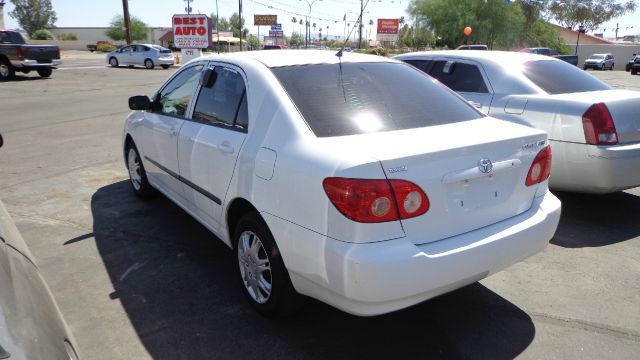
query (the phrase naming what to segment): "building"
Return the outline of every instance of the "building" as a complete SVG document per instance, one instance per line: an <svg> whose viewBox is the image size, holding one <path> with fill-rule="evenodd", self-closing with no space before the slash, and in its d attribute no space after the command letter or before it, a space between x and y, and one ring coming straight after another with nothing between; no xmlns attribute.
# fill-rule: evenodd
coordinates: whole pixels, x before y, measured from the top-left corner
<svg viewBox="0 0 640 360"><path fill-rule="evenodd" d="M566 44L573 44L575 45L578 40L578 32L555 24L549 23L552 26L558 30L560 36ZM610 45L615 43L604 39L600 37L594 36L584 33L579 33L579 43L586 45Z"/></svg>
<svg viewBox="0 0 640 360"><path fill-rule="evenodd" d="M110 40L105 33L109 28L107 27L55 27L49 29L56 38L64 34L75 34L79 40L88 44L94 44L98 41L108 41ZM147 39L138 42L163 45L161 38L168 32L172 32L172 28L162 27L150 27Z"/></svg>

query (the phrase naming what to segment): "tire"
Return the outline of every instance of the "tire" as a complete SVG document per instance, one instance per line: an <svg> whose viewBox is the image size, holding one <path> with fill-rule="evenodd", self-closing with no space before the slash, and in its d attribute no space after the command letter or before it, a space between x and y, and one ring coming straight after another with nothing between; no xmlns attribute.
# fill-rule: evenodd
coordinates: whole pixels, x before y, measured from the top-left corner
<svg viewBox="0 0 640 360"><path fill-rule="evenodd" d="M615 64L612 64L610 68L610 71L613 71L614 69Z"/></svg>
<svg viewBox="0 0 640 360"><path fill-rule="evenodd" d="M156 190L149 184L145 169L140 157L138 150L134 143L131 141L126 145L125 153L126 163L131 185L135 195L141 198L146 199L154 197L156 194Z"/></svg>
<svg viewBox="0 0 640 360"><path fill-rule="evenodd" d="M0 59L0 81L5 81L13 79L15 76L15 70L8 60L4 59Z"/></svg>
<svg viewBox="0 0 640 360"><path fill-rule="evenodd" d="M144 62L144 64L145 68L150 70L155 68L153 67L155 66L152 60L150 59L146 59Z"/></svg>
<svg viewBox="0 0 640 360"><path fill-rule="evenodd" d="M584 69L582 70L587 71L588 68L586 66L582 68Z"/></svg>
<svg viewBox="0 0 640 360"><path fill-rule="evenodd" d="M48 68L44 68L42 69L37 69L38 74L40 77L47 78L51 76L53 71L52 69Z"/></svg>
<svg viewBox="0 0 640 360"><path fill-rule="evenodd" d="M110 66L114 67L118 67L119 63L116 57L111 57L109 60L109 62Z"/></svg>
<svg viewBox="0 0 640 360"><path fill-rule="evenodd" d="M301 306L302 298L294 289L280 253L271 233L264 222L254 213L248 213L241 217L237 224L233 239L236 258L238 262L238 277L243 292L249 303L257 312L266 317L288 316L296 313Z"/></svg>
<svg viewBox="0 0 640 360"><path fill-rule="evenodd" d="M166 70L167 69L169 69L170 65L161 65L162 68Z"/></svg>
<svg viewBox="0 0 640 360"><path fill-rule="evenodd" d="M601 66L600 70L603 71L605 70L605 66L604 62Z"/></svg>
<svg viewBox="0 0 640 360"><path fill-rule="evenodd" d="M631 75L635 75L637 74L637 70L633 68L630 70L631 74Z"/></svg>

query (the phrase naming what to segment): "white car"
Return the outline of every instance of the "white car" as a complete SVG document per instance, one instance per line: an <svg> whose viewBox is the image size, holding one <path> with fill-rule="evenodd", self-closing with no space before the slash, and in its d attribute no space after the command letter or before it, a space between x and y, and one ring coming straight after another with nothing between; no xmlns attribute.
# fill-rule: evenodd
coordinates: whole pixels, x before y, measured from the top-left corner
<svg viewBox="0 0 640 360"><path fill-rule="evenodd" d="M144 198L158 189L236 251L241 283L249 302L262 314L275 315L293 309L302 293L356 315L375 315L401 309L479 280L542 250L555 233L560 214L560 203L547 187L551 156L544 131L487 117L452 92L406 64L381 57L347 53L339 57L332 51L271 50L202 57L185 64L152 97L138 96L130 98L131 113L123 131L123 149L134 192Z"/></svg>
<svg viewBox="0 0 640 360"><path fill-rule="evenodd" d="M108 53L106 57L108 64L113 67L124 66L143 66L148 69L152 69L156 66L160 66L164 69L167 69L175 64L175 58L171 50L157 45L149 44L132 44Z"/></svg>
<svg viewBox="0 0 640 360"><path fill-rule="evenodd" d="M533 54L495 51L435 51L405 54L395 57L419 68L457 92L484 112L493 117L526 124L548 132L554 157L550 187L556 190L589 193L609 193L640 186L640 92L625 90L615 90L595 77L563 61Z"/></svg>

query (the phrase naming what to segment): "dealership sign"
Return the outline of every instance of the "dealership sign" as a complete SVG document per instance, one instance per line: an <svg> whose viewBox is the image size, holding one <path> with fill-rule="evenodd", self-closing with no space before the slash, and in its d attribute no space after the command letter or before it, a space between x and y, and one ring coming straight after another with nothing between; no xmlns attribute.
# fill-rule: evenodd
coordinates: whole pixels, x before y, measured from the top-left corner
<svg viewBox="0 0 640 360"><path fill-rule="evenodd" d="M398 41L399 19L378 19L377 26L377 40L382 41Z"/></svg>
<svg viewBox="0 0 640 360"><path fill-rule="evenodd" d="M277 24L277 15L254 15L254 25L257 26L268 26L272 25Z"/></svg>
<svg viewBox="0 0 640 360"><path fill-rule="evenodd" d="M172 19L174 39L174 46L178 48L196 49L207 48L211 46L211 20L208 16L200 14L185 14L181 15L175 14Z"/></svg>

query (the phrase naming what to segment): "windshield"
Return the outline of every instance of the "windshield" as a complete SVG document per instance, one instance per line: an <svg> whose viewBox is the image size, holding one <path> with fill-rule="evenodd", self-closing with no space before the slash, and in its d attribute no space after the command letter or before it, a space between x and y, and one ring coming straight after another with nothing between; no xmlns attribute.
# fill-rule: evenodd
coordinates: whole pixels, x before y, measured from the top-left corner
<svg viewBox="0 0 640 360"><path fill-rule="evenodd" d="M605 56L603 55L597 54L592 55L590 58L593 59L604 59Z"/></svg>
<svg viewBox="0 0 640 360"><path fill-rule="evenodd" d="M605 90L611 89L611 87L593 76L566 62L557 60L539 60L525 62L522 66L522 73L536 85L549 94L557 94L583 92Z"/></svg>
<svg viewBox="0 0 640 360"><path fill-rule="evenodd" d="M436 81L408 64L385 63L355 63L303 65L273 68L273 72L282 84L312 130L319 137L325 137L418 128L476 119L484 116L454 93Z"/></svg>

